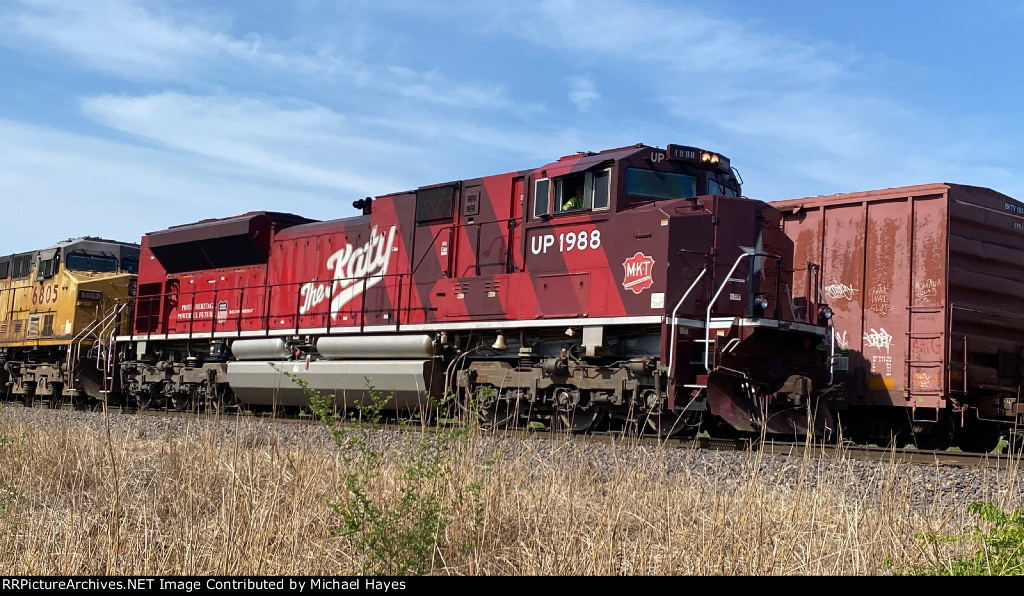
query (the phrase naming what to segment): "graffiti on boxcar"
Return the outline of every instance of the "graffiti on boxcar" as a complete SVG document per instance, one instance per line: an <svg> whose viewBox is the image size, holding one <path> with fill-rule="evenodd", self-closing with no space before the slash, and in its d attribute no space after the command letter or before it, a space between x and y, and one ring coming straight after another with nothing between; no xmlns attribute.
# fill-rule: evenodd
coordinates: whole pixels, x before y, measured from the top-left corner
<svg viewBox="0 0 1024 596"><path fill-rule="evenodd" d="M877 331L872 327L869 332L864 332L864 340L865 346L880 349L884 349L887 353L892 344L892 336L886 332L885 328L880 328Z"/></svg>
<svg viewBox="0 0 1024 596"><path fill-rule="evenodd" d="M913 357L940 357L943 353L943 343L940 337L935 338L913 339L911 343L911 352Z"/></svg>
<svg viewBox="0 0 1024 596"><path fill-rule="evenodd" d="M826 296L833 299L844 298L852 301L857 290L852 287L839 282L834 282L824 288Z"/></svg>
<svg viewBox="0 0 1024 596"><path fill-rule="evenodd" d="M872 372L881 374L887 377L892 377L892 356L872 356L871 361L871 370Z"/></svg>
<svg viewBox="0 0 1024 596"><path fill-rule="evenodd" d="M887 286L882 284L878 284L873 287L869 293L869 310L879 315L885 315L892 310L892 306L890 302L891 289Z"/></svg>
<svg viewBox="0 0 1024 596"><path fill-rule="evenodd" d="M932 375L926 372L915 372L913 376L913 388L926 389L933 388L933 384Z"/></svg>
<svg viewBox="0 0 1024 596"><path fill-rule="evenodd" d="M929 278L919 281L915 281L914 285L915 291L915 299L919 302L929 302L937 296L939 287L939 283L937 279Z"/></svg>

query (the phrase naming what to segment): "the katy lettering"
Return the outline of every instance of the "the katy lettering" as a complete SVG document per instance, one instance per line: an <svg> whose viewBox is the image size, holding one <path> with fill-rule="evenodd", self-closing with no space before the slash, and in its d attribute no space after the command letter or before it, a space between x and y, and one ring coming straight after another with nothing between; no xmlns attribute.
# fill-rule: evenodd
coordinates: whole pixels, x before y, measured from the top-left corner
<svg viewBox="0 0 1024 596"><path fill-rule="evenodd" d="M329 285L325 283L309 282L301 286L300 293L303 303L299 310L300 314L304 314L322 302L328 297L332 297L330 307L332 317L336 317L344 305L369 288L381 282L387 273L391 257L397 226L392 225L387 235L377 233L378 227L374 226L366 243L357 248L350 243L327 258L326 267L329 271L333 271L333 283Z"/></svg>

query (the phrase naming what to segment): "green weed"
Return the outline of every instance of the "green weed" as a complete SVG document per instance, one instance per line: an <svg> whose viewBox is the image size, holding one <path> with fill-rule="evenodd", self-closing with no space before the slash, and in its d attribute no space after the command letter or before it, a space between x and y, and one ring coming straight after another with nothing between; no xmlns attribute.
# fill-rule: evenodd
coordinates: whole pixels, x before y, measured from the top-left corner
<svg viewBox="0 0 1024 596"><path fill-rule="evenodd" d="M304 378L285 372L303 391L309 400L311 413L328 426L349 471L344 478L345 497L328 501L328 506L342 518L342 523L332 530L336 535L348 538L360 555L360 573L368 575L425 575L434 570L446 552L466 553L476 545L483 523L482 497L484 464L467 478L464 471L457 472L455 467L461 462L472 433L472 427L458 426L421 433L409 447L389 449L376 440L369 426L380 421L385 408L393 396L376 390L367 378L368 402L356 405L349 411L345 425L336 415L332 397L310 388ZM391 496L381 496L380 487L385 484L395 487ZM448 532L457 521L460 532Z"/></svg>
<svg viewBox="0 0 1024 596"><path fill-rule="evenodd" d="M947 561L938 560L939 544L963 540L958 535L945 536L928 533L915 536L935 553L936 561L928 565L912 567L905 575L950 576L1001 576L1024 575L1024 510L1018 509L1007 513L989 502L976 501L968 505L967 512L980 517L981 523L975 526L967 538L977 544L978 548L971 556L957 557Z"/></svg>

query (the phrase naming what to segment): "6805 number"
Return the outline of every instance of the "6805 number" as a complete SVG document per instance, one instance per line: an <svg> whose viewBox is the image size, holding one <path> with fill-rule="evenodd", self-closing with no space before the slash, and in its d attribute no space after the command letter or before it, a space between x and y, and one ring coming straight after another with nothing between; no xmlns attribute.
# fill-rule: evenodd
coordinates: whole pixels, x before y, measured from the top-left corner
<svg viewBox="0 0 1024 596"><path fill-rule="evenodd" d="M44 286L33 287L32 298L32 304L42 304L55 303L58 298L58 284L52 284Z"/></svg>

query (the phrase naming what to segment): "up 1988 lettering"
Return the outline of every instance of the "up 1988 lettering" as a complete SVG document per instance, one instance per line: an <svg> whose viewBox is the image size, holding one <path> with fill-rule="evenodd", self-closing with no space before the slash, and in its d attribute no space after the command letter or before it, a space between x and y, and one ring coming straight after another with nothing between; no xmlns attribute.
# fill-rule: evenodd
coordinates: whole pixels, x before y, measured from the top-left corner
<svg viewBox="0 0 1024 596"><path fill-rule="evenodd" d="M559 233L557 237L559 252L567 252L575 250L598 249L601 245L601 237L600 230L589 230L572 231ZM545 234L534 236L531 240L531 253L536 254L546 254L555 244L555 234Z"/></svg>

